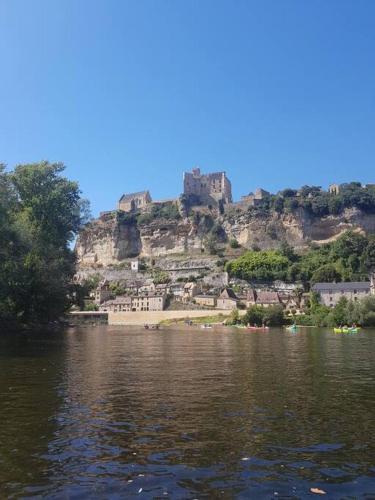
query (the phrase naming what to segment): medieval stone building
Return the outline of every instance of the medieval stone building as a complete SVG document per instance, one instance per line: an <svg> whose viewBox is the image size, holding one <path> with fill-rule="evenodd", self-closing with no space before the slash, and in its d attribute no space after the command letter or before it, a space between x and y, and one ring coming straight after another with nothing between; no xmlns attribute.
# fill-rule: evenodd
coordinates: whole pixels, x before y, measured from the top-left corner
<svg viewBox="0 0 375 500"><path fill-rule="evenodd" d="M143 208L153 201L152 200L149 191L144 191L140 192L127 194L123 194L120 199L118 205L118 209L127 212L133 211L138 209Z"/></svg>
<svg viewBox="0 0 375 500"><path fill-rule="evenodd" d="M185 172L183 177L184 191L183 191L185 195L195 195L200 203L206 205L224 203L224 204L232 202L231 184L229 180L226 176L225 172L218 172L207 174L201 174L200 169L196 168L189 172Z"/></svg>
<svg viewBox="0 0 375 500"><path fill-rule="evenodd" d="M334 195L338 195L340 191L340 185L336 184L331 184L328 189L329 193Z"/></svg>

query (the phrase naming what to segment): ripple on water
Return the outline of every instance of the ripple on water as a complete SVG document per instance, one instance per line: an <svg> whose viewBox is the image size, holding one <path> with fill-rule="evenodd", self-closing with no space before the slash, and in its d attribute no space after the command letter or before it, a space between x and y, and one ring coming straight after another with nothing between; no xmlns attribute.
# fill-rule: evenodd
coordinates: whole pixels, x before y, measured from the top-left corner
<svg viewBox="0 0 375 500"><path fill-rule="evenodd" d="M293 336L277 330L260 335L247 335L242 332L170 331L156 333L102 327L89 329L75 329L49 340L38 339L27 346L11 345L1 353L0 404L4 411L0 428L0 491L3 497L44 496L51 498L185 498L303 498L311 496L310 487L319 488L327 492L327 498L371 498L375 493L373 417L375 413L374 332L365 332L360 336L340 339L326 331L306 331Z"/></svg>

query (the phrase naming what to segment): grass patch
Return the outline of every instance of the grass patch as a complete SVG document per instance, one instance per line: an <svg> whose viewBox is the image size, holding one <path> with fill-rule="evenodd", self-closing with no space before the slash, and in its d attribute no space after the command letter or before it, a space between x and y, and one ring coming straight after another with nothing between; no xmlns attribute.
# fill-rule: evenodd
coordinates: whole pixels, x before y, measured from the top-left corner
<svg viewBox="0 0 375 500"><path fill-rule="evenodd" d="M185 318L173 319L167 319L160 322L160 325L183 325L185 322L187 320L192 322L192 324L196 324L201 325L199 324L214 323L222 323L228 316L221 314L211 315L194 318L188 317L188 314Z"/></svg>

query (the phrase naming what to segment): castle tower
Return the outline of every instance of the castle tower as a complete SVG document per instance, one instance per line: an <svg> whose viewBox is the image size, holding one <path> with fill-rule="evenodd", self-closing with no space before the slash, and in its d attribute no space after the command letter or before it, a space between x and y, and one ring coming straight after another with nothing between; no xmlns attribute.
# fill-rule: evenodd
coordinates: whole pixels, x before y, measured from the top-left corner
<svg viewBox="0 0 375 500"><path fill-rule="evenodd" d="M190 172L184 172L183 182L184 194L196 196L201 204L208 205L217 205L221 203L231 203L232 199L231 184L229 180L226 176L225 172L217 172L206 174L202 174L199 168L195 168Z"/></svg>

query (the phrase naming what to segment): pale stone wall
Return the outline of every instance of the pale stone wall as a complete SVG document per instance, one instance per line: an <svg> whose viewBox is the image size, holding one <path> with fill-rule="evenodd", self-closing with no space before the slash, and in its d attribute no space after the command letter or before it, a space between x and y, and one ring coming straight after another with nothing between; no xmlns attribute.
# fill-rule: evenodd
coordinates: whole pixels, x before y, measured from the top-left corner
<svg viewBox="0 0 375 500"><path fill-rule="evenodd" d="M205 296L199 296L199 295L194 298L195 302L200 305L205 306L215 307L216 303L216 297L212 296L213 297Z"/></svg>
<svg viewBox="0 0 375 500"><path fill-rule="evenodd" d="M230 310L236 309L237 305L237 301L226 298L218 298L217 301L217 307L223 310Z"/></svg>

